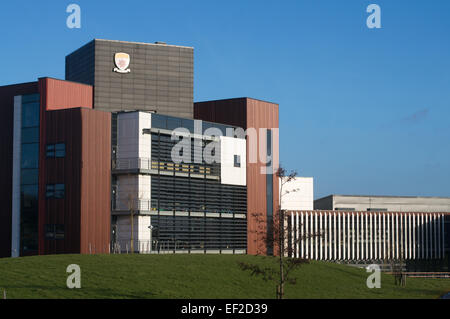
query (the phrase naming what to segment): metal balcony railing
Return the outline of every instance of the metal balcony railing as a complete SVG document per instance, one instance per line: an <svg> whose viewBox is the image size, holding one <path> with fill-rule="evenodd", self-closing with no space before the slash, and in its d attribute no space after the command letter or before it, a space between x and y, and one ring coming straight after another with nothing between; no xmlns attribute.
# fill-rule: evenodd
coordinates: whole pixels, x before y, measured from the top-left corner
<svg viewBox="0 0 450 319"><path fill-rule="evenodd" d="M148 211L152 210L152 205L152 204L151 200L131 199L118 199L115 203L115 207L113 207L113 210L120 211L128 211L132 209L136 211L138 210L141 211ZM156 208L153 209L154 210L156 210Z"/></svg>
<svg viewBox="0 0 450 319"><path fill-rule="evenodd" d="M186 164L182 163L178 164L171 162L156 161L149 158L122 158L120 159L116 159L112 161L112 169L117 171L124 170L153 170L169 172L182 173L186 173L209 176L220 176L220 165L194 164L190 163Z"/></svg>

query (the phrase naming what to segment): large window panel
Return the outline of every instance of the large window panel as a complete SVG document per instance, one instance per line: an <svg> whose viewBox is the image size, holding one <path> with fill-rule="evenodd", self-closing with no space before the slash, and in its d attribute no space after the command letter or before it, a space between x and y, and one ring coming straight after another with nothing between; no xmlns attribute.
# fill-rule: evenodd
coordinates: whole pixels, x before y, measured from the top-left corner
<svg viewBox="0 0 450 319"><path fill-rule="evenodd" d="M39 126L39 104L40 103L36 102L34 103L30 103L22 104L22 127L34 127Z"/></svg>
<svg viewBox="0 0 450 319"><path fill-rule="evenodd" d="M23 144L22 146L21 163L21 167L24 168L38 168L39 156L39 144L37 143L34 143L30 144Z"/></svg>
<svg viewBox="0 0 450 319"><path fill-rule="evenodd" d="M37 209L38 201L38 185L23 185L21 188L21 193L22 207L25 208L31 208L36 207Z"/></svg>
<svg viewBox="0 0 450 319"><path fill-rule="evenodd" d="M39 127L31 127L27 128L23 128L22 131L22 143L39 143Z"/></svg>
<svg viewBox="0 0 450 319"><path fill-rule="evenodd" d="M40 95L38 94L27 94L22 96L22 103L24 104L26 103L39 102L40 98Z"/></svg>
<svg viewBox="0 0 450 319"><path fill-rule="evenodd" d="M21 184L24 185L38 184L38 173L39 173L38 169L23 169L21 172Z"/></svg>

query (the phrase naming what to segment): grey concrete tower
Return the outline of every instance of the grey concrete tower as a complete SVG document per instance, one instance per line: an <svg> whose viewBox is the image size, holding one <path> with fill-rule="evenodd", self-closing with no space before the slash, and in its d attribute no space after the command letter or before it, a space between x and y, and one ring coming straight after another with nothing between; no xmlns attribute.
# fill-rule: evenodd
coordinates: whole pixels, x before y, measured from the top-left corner
<svg viewBox="0 0 450 319"><path fill-rule="evenodd" d="M159 43L153 44L95 39L66 56L66 80L88 84L94 86L94 109L113 112L117 111L136 110L156 111L158 113L187 118L193 118L193 48Z"/></svg>

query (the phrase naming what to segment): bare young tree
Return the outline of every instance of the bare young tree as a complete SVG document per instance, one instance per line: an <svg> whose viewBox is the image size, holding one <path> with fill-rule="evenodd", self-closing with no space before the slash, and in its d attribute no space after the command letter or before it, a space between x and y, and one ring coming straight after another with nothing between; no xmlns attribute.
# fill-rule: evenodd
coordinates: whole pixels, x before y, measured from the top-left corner
<svg viewBox="0 0 450 319"><path fill-rule="evenodd" d="M134 252L134 224L135 204L135 200L132 194L128 194L128 207L130 214L130 225L131 229L130 248L131 254L135 253Z"/></svg>
<svg viewBox="0 0 450 319"><path fill-rule="evenodd" d="M278 258L278 270L268 267L262 268L257 265L240 262L238 263L240 268L245 271L250 271L252 275L262 276L265 281L276 281L276 295L277 299L283 299L285 294L285 283L295 284L296 280L292 276L293 270L301 266L302 264L309 263L309 259L295 258L287 258L286 245L286 235L288 231L287 219L288 215L286 211L281 208L283 196L294 192L298 192L300 189L285 190L285 186L296 178L297 174L294 170L287 174L285 169L281 167L276 171L276 177L280 180L279 204L272 222L272 226L267 229L264 225L266 220L262 214L258 213L252 214L258 225L256 229L252 230L254 234L255 242L260 244L257 249L257 254L261 254L265 253L265 248L260 245L265 242L266 247L272 247ZM296 239L292 238L291 242L295 245L300 241L310 238L321 236L319 232L318 234L306 234Z"/></svg>
<svg viewBox="0 0 450 319"><path fill-rule="evenodd" d="M132 193L128 193L127 198L127 207L130 214L130 231L131 229L130 236L130 251L132 255L135 251L134 242L135 242L134 233L134 218L137 214L135 213L139 210L139 206L143 196L141 193L137 194ZM140 247L137 248L140 249Z"/></svg>

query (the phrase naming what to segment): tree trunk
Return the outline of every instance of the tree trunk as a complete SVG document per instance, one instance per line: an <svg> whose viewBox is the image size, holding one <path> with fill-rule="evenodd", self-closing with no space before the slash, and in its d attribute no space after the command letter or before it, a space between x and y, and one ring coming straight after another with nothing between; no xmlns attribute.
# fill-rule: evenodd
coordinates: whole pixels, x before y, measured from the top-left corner
<svg viewBox="0 0 450 319"><path fill-rule="evenodd" d="M132 209L131 212L131 222L130 220L131 224L131 254L135 253L134 252L134 218L133 213L134 213Z"/></svg>
<svg viewBox="0 0 450 319"><path fill-rule="evenodd" d="M283 244L284 246L284 218L281 208L279 211L279 241L279 248L280 246L279 252L280 256L279 257L280 268L280 272L279 299L283 299L284 295L284 265L283 261L284 249Z"/></svg>

